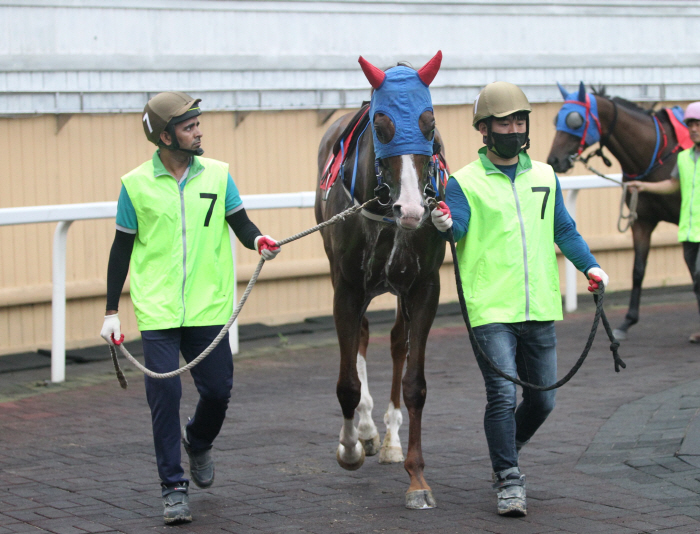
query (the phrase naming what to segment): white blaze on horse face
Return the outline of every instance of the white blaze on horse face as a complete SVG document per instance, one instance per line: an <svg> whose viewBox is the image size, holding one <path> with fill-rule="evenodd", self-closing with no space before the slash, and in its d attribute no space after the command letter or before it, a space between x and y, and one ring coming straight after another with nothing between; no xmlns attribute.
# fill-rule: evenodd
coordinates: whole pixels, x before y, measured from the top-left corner
<svg viewBox="0 0 700 534"><path fill-rule="evenodd" d="M375 424L372 418L373 400L369 392L366 365L366 359L362 355L358 353L357 360L357 366L358 376L361 382L361 399L359 404L356 409L359 417L358 426L358 434L360 439L365 440L370 440L377 436L378 432Z"/></svg>
<svg viewBox="0 0 700 534"><path fill-rule="evenodd" d="M400 194L394 205L400 206L400 213L397 221L400 226L407 229L417 229L426 213L423 204L423 197L420 189L418 172L415 165L414 155L401 155L401 162L400 185Z"/></svg>

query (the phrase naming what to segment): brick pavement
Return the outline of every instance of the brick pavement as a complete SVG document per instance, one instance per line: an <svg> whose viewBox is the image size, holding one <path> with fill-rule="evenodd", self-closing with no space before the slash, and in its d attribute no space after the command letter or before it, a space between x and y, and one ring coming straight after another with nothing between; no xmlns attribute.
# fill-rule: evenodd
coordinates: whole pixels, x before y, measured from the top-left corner
<svg viewBox="0 0 700 534"><path fill-rule="evenodd" d="M396 532L444 533L645 532L700 532L700 462L690 454L675 456L677 450L699 450L683 442L687 425L693 423L700 401L700 348L686 343L687 335L699 325L692 295L671 292L646 303L641 321L620 351L629 368L615 375L607 346L600 335L583 369L558 395L556 410L521 455L521 466L528 477L529 517L522 519L498 518L489 481L490 471L482 425L484 398L482 382L458 316L439 317L429 339L427 358L428 399L424 415L423 444L427 477L438 503L437 510L409 511L402 506L408 478L401 465L383 466L370 457L359 471L345 472L337 466L334 454L342 419L335 394L338 359L332 333L288 337L282 340L243 344L243 354L237 359L230 415L214 447L218 480L210 490L191 490L192 525L164 527L152 447L149 415L139 374L129 371L130 389L121 391L107 361L69 366L66 385L45 387L46 369L0 374L0 533L51 532L55 533L176 531L186 533L310 532L315 533ZM378 424L388 401L390 372L386 323L375 330L370 347L368 370ZM575 361L587 337L592 307L558 324L560 375ZM182 419L194 409L195 394L190 377L183 378ZM611 322L620 321L625 309L610 308ZM406 444L408 418L405 414L401 440Z"/></svg>

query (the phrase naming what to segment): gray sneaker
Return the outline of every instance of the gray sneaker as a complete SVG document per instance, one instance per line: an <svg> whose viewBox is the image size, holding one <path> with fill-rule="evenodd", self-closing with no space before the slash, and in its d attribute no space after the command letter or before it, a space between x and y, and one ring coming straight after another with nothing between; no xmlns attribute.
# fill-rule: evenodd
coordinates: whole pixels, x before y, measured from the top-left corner
<svg viewBox="0 0 700 534"><path fill-rule="evenodd" d="M498 496L498 514L511 517L521 517L527 515L527 508L525 484L525 475L520 473L519 467L515 467L493 474L493 488L496 489Z"/></svg>
<svg viewBox="0 0 700 534"><path fill-rule="evenodd" d="M215 474L214 467L214 463L211 456L211 450L199 451L193 451L190 446L187 436L187 429L184 425L182 428L182 442L189 458L190 468L190 475L193 482L200 488L208 488L213 484Z"/></svg>
<svg viewBox="0 0 700 534"><path fill-rule="evenodd" d="M164 523L169 525L183 523L188 523L192 521L192 516L189 508L188 489L188 484L184 482L172 487L163 487L162 493L164 510L163 513Z"/></svg>

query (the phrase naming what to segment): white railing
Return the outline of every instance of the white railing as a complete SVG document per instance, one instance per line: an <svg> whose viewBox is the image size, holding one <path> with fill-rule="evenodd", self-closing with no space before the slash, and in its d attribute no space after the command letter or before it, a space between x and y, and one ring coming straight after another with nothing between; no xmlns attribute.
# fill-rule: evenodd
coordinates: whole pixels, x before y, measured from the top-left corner
<svg viewBox="0 0 700 534"><path fill-rule="evenodd" d="M65 376L66 271L66 247L68 230L73 221L110 218L116 217L117 202L99 202L92 203L29 207L0 209L0 226L39 223L57 222L53 240L52 273L53 288L52 297L52 325L51 378L52 382L64 382ZM247 210L291 208L312 208L315 200L315 191L262 195L245 195L241 197ZM559 177L562 189L568 191L566 202L569 213L575 218L577 193L581 189L618 187L615 183L596 176ZM565 286L565 308L568 313L577 308L576 281L577 270L567 259ZM238 326L235 322L230 331L231 348L234 353L238 353ZM235 266L235 246L232 246ZM618 180L620 175L610 175ZM237 297L234 291L234 302Z"/></svg>

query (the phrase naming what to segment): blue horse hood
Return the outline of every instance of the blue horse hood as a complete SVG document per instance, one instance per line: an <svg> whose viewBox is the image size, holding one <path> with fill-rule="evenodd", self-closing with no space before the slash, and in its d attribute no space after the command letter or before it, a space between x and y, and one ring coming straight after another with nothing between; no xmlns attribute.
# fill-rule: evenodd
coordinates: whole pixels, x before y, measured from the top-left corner
<svg viewBox="0 0 700 534"><path fill-rule="evenodd" d="M585 142L587 146L591 146L600 140L600 133L597 125L599 122L596 96L588 94L585 95L586 102L580 102L580 94L577 90L566 95L564 104L558 113L556 121L556 130L569 133L579 138L585 137ZM578 112L584 120L582 125L575 129L570 128L566 123L567 116L573 112Z"/></svg>
<svg viewBox="0 0 700 534"><path fill-rule="evenodd" d="M421 79L417 71L404 66L397 66L386 71L386 76L382 84L372 95L369 112L374 143L375 154L377 158L385 158L398 155L417 154L432 156L433 152L433 141L426 139L419 127L419 119L422 113L433 108L429 87ZM385 144L379 141L374 130L374 117L377 112L388 116L395 125L395 134L391 141Z"/></svg>

